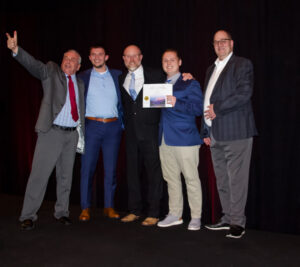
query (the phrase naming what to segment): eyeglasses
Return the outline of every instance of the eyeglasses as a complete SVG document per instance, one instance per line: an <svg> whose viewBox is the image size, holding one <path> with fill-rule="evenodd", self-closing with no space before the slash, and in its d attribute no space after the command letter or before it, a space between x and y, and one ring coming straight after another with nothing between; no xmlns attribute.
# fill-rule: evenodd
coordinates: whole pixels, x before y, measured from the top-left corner
<svg viewBox="0 0 300 267"><path fill-rule="evenodd" d="M142 54L136 54L134 55L122 55L127 59L131 59L132 58L136 59Z"/></svg>
<svg viewBox="0 0 300 267"><path fill-rule="evenodd" d="M218 41L216 40L214 40L212 44L215 46L218 45L225 45L227 41L230 41L232 39L222 39Z"/></svg>

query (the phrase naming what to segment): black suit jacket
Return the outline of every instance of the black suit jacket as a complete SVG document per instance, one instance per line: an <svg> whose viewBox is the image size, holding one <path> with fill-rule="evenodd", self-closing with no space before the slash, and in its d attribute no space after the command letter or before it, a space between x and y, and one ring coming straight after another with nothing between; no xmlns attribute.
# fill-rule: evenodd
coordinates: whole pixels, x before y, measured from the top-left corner
<svg viewBox="0 0 300 267"><path fill-rule="evenodd" d="M212 125L210 129L205 123L202 119L201 136L202 138L209 137L209 131L211 130L214 138L218 141L229 141L249 138L257 134L251 102L251 98L253 90L253 68L252 63L248 59L232 55L219 77L216 83L210 98L210 103L214 105L214 110L217 117L212 121ZM204 88L206 89L210 78L216 65L214 64L207 69Z"/></svg>
<svg viewBox="0 0 300 267"><path fill-rule="evenodd" d="M143 100L143 88L139 93L137 99L134 101L123 86L126 76L129 72L125 72L119 76L119 82L121 93L122 102L124 111L124 117L125 131L127 138L134 138L138 140L153 140L158 141L158 127L160 119L160 108L142 108ZM164 83L166 78L162 71L163 70L154 69L143 67L144 73L144 83Z"/></svg>

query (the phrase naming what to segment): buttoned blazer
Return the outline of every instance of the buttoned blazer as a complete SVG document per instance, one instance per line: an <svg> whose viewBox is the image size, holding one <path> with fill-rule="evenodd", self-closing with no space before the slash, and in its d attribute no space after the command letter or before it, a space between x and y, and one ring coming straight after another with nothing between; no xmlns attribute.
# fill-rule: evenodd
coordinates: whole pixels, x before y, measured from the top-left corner
<svg viewBox="0 0 300 267"><path fill-rule="evenodd" d="M251 61L245 58L239 57L232 55L220 75L215 85L209 102L214 105L214 111L217 117L212 122L212 127L209 129L202 119L201 136L203 138L209 136L209 130L211 130L214 138L218 141L228 141L244 139L251 137L257 134L251 102L251 98L253 91L253 67ZM206 89L210 78L216 65L214 64L207 69L204 88Z"/></svg>
<svg viewBox="0 0 300 267"><path fill-rule="evenodd" d="M159 127L159 144L161 144L163 134L166 145L175 146L190 146L199 145L203 143L200 137L196 122L196 116L201 116L203 112L203 97L199 82L194 80L183 81L181 75L173 86L173 94L176 98L176 102L174 108L162 108L161 113L161 117Z"/></svg>
<svg viewBox="0 0 300 267"><path fill-rule="evenodd" d="M46 64L42 63L41 61L37 60L23 49L20 47L18 47L18 54L14 57L21 65L25 67L29 72L31 74L42 82L43 96L37 121L34 129L38 132L45 132L49 131L52 126L55 119L62 109L66 101L67 92L68 88L66 76L59 65L51 61ZM84 115L85 111L84 98L84 85L82 81L77 78L78 92L79 96L79 114L81 123L84 127ZM83 131L85 130L82 126Z"/></svg>
<svg viewBox="0 0 300 267"><path fill-rule="evenodd" d="M143 108L143 88L139 93L135 101L131 97L123 85L128 71L122 74L119 78L120 89L121 91L121 95L124 111L124 115L125 133L127 137L137 138L139 140L156 140L158 143L158 126L160 118L160 108ZM165 82L165 76L162 70L143 67L144 75L144 84L161 83Z"/></svg>
<svg viewBox="0 0 300 267"><path fill-rule="evenodd" d="M123 128L123 109L122 105L120 89L119 84L119 79L118 79L122 72L120 70L112 69L108 69L113 79L113 81L115 85L116 92L118 100L117 108L118 112L118 118ZM78 76L83 80L85 87L85 95L84 93L85 99L85 104L89 88L89 84L92 70L92 68L91 68L87 70L79 73Z"/></svg>

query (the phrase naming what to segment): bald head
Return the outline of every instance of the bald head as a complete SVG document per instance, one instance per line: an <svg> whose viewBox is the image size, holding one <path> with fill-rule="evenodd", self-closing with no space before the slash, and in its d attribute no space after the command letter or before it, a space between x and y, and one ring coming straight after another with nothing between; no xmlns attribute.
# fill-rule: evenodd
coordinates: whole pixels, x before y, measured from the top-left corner
<svg viewBox="0 0 300 267"><path fill-rule="evenodd" d="M135 45L129 45L124 49L123 56L124 63L128 70L133 71L137 69L141 64L141 63L143 56L139 47Z"/></svg>

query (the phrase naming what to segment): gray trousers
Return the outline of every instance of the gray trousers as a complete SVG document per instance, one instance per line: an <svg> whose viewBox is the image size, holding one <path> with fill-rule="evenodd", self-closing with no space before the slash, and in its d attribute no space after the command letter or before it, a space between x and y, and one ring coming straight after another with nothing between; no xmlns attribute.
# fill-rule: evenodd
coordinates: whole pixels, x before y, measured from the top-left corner
<svg viewBox="0 0 300 267"><path fill-rule="evenodd" d="M247 199L248 190L249 172L252 148L253 138L231 141L216 141L211 135L211 152L217 186L223 213L222 222L245 227L246 221L245 212L245 207Z"/></svg>
<svg viewBox="0 0 300 267"><path fill-rule="evenodd" d="M73 169L78 139L78 135L77 131L65 131L51 128L47 133L38 133L38 137L35 149L33 160L31 173L29 177L26 189L22 211L19 220L22 221L26 219L37 220L37 212L41 205L45 194L49 178L55 166L56 168L56 177L57 187L56 191L57 197L54 214L55 218L59 218L63 216L69 216L69 198L72 182Z"/></svg>

